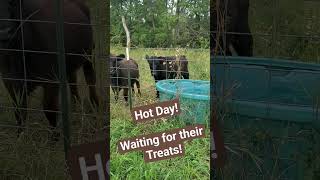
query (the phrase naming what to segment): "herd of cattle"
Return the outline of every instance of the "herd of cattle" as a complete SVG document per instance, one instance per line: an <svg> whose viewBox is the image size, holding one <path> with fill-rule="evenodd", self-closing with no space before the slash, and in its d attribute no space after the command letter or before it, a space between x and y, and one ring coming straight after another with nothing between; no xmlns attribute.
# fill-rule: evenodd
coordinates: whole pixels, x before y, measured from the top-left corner
<svg viewBox="0 0 320 180"><path fill-rule="evenodd" d="M59 78L59 67L55 52L57 52L57 37L55 23L43 23L54 21L56 16L53 10L55 7L54 1L46 0L31 0L19 2L18 0L0 0L0 19L25 19L29 20L22 23L18 21L8 22L0 20L0 71L4 84L10 95L13 101L12 106L15 111L16 122L19 127L18 134L22 132L27 116L27 97L38 87L42 87L44 94L42 99L44 112L52 130L56 129L58 113L60 111L59 100L59 84L55 84ZM83 0L65 0L63 5L64 19L67 23L64 26L64 47L66 55L65 59L66 63L66 75L69 83L76 83L77 79L76 72L83 67L87 85L96 85L95 71L91 63L84 55L92 55L92 51L94 46L93 37L93 29L90 20L90 13L89 9ZM228 6L220 6L229 8L228 12L231 17L227 30L233 32L247 33L249 36L241 36L237 34L226 35L226 46L232 45L239 55L252 55L252 37L249 29L248 20L248 12L249 0L231 0ZM110 71L112 76L116 78L111 81L117 100L120 89L124 89L125 100L127 101L128 85L128 76L130 72L131 88L135 83L138 88L138 92L140 95L140 89L138 65L134 60L125 60L124 54L110 58L111 67L115 67ZM153 77L156 82L160 80L177 78L182 77L188 80L188 62L185 56L180 56L177 61L175 57L166 57L146 56ZM90 99L99 107L99 97L94 86L90 86ZM216 20L215 15L211 15L211 32L216 31L219 23ZM220 39L217 33L212 33L211 40L212 43L211 50L215 48L215 42ZM71 92L74 96L79 97L76 86L70 86ZM52 137L57 140L60 135L54 133ZM156 96L159 97L159 91ZM221 4L225 4L223 0ZM13 49L9 51L6 49Z"/></svg>
<svg viewBox="0 0 320 180"><path fill-rule="evenodd" d="M115 95L115 100L117 101L120 90L123 89L123 95L127 103L128 101L128 89L130 86L134 94L134 85L136 84L138 90L138 94L141 95L140 89L139 74L139 67L137 62L132 59L126 60L124 54L121 54L117 56L111 54L110 61L110 68L111 86L113 91ZM189 79L188 61L185 55L174 57L176 56L150 56L150 58L147 54L145 58L149 65L151 74L156 82L166 79L173 79L178 78ZM159 92L157 91L156 97L159 98ZM131 83L129 86L129 82Z"/></svg>
<svg viewBox="0 0 320 180"><path fill-rule="evenodd" d="M50 52L57 52L57 37L55 25L50 23L41 23L41 21L47 22L55 19L54 9L55 5L53 1L46 0L40 1L24 1L20 10L19 3L15 4L13 0L1 0L0 5L1 9L0 14L0 19L18 19L22 18L38 22L25 22L21 24L17 21L10 23L0 21L0 71L3 82L12 100L12 107L16 107L14 111L18 129L18 136L23 132L27 117L27 112L28 104L27 97L31 95L38 87L43 87L43 94L42 100L44 113L49 122L50 129L55 130L57 126L57 118L60 110L59 103L59 84L55 82L59 81L59 67L56 54ZM94 85L96 84L96 74L92 64L85 55L92 55L92 51L94 46L93 35L93 28L91 25L89 9L82 0L64 0L64 20L70 24L64 24L64 43L67 81L71 84L76 84L77 80L77 71L83 68L86 82L90 86L89 91L90 99L97 108L100 106L99 101L99 96ZM131 85L136 84L140 95L140 89L138 65L134 60L124 60L124 54L110 59L111 65L117 69L111 71L112 76L116 76L118 79L125 78L119 81L112 79L112 84L116 86L112 88L116 95L116 99L120 90L124 89L125 98L127 101L128 85L128 68L130 69ZM172 57L147 57L149 63L154 77L156 81L167 78L175 77L175 73L178 69ZM186 57L182 56L180 61L182 65L182 77L188 78ZM78 99L79 97L76 85L69 85L71 92ZM54 141L58 140L60 133L53 131L52 138ZM78 25L76 24L89 24L87 25Z"/></svg>

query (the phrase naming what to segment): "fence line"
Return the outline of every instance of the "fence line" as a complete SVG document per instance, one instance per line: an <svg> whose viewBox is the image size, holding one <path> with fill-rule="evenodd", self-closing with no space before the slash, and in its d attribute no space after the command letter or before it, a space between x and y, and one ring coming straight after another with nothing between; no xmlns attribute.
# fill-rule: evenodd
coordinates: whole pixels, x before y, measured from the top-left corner
<svg viewBox="0 0 320 180"><path fill-rule="evenodd" d="M199 56L191 54L188 57L188 51L192 50L192 52L195 52L203 56L207 56L208 61L203 61L208 63L206 67L209 67L209 49L193 48L153 48L131 47L132 52L130 58L134 59L139 64L139 68L130 67L131 70L139 70L140 77L139 78L142 89L142 97L138 97L136 92L132 97L134 101L135 106L138 106L140 104L145 104L157 101L159 100L157 98L153 99L152 97L156 94L156 87L152 84L157 82L153 77L152 73L161 73L165 79L183 79L183 76L181 74L190 76L190 71L194 70L197 65L202 66L204 65L201 60L197 61L196 59L200 57ZM111 77L114 82L110 87L117 88L126 88L126 86L122 86L118 81L128 80L128 77L122 76L126 74L117 74ZM151 64L156 64L162 62L164 65L163 69L150 69L152 65ZM109 70L122 70L126 72L127 68L125 67L118 67L119 60L114 67ZM117 52L124 52L125 47L120 47L116 46L110 49L112 53L113 48ZM143 58L137 58L133 52L136 50L140 50L143 52L137 55ZM123 102L120 98L130 97L130 95L123 95L119 94L119 98L118 101ZM187 60L181 59L176 59L175 54L179 57L182 55L186 56ZM150 60L151 65L148 65L148 61L144 55L144 53L149 55ZM181 69L183 63L187 63L188 69ZM143 98L147 95L153 95L149 99ZM152 82L144 82L147 78L149 81L150 77ZM163 50L166 52L160 52L161 56L156 52ZM120 54L113 54L118 56ZM149 78L145 77L146 74ZM164 57L170 57L169 59ZM209 76L209 71L207 73ZM205 80L209 80L209 78ZM113 100L113 98L110 99Z"/></svg>
<svg viewBox="0 0 320 180"><path fill-rule="evenodd" d="M52 21L38 20L21 19L0 19L0 21L4 21L19 22L23 22L40 23L57 24L56 21ZM89 26L96 26L99 24L89 23L79 23L64 21L63 23L67 25L72 25ZM107 24L107 25L103 25L101 26L108 27L111 25Z"/></svg>

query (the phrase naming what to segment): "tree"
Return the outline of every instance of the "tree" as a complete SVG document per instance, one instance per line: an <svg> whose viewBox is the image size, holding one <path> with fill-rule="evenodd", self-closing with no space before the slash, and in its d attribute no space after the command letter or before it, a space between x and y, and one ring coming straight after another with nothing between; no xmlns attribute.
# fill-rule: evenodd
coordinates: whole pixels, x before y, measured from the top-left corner
<svg viewBox="0 0 320 180"><path fill-rule="evenodd" d="M124 15L128 21L128 25L131 35L132 46L145 47L161 47L166 48L174 46L198 48L209 48L209 0L111 0L111 43L117 45L125 46L125 34L121 22L121 16Z"/></svg>

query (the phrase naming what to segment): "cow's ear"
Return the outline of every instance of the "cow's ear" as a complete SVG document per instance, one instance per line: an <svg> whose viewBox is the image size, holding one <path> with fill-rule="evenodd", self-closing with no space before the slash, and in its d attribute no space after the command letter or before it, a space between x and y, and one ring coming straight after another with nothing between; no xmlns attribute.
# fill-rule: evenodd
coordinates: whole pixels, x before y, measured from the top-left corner
<svg viewBox="0 0 320 180"><path fill-rule="evenodd" d="M119 61L123 60L125 57L124 58L123 54L119 54L121 55L117 56L116 60Z"/></svg>
<svg viewBox="0 0 320 180"><path fill-rule="evenodd" d="M123 54L121 54L117 57L121 58L125 58L125 55Z"/></svg>
<svg viewBox="0 0 320 180"><path fill-rule="evenodd" d="M159 57L158 56L157 61L162 64L166 62L166 58L164 57Z"/></svg>

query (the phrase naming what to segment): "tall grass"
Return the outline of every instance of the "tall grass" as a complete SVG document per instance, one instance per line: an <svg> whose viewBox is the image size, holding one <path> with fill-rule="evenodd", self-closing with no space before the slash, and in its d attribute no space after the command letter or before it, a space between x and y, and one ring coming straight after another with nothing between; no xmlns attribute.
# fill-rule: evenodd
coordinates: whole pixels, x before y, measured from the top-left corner
<svg viewBox="0 0 320 180"><path fill-rule="evenodd" d="M0 121L0 180L45 180L70 179L66 170L65 158L63 146L63 137L56 143L50 142L50 131L48 121L44 114L41 101L42 95L42 89L40 88L33 92L28 101L28 116L23 134L17 139L17 128L14 113L15 106L11 104L9 95L3 85L2 81L0 81L0 100L1 104ZM95 114L91 108L92 106L88 98L88 87L86 86L82 71L78 72L79 82L79 94L81 98L80 102L73 102L70 116L71 138L71 145L84 143L93 141L104 137L100 131L103 127L103 122L96 122ZM58 122L58 129L61 129L61 122Z"/></svg>

